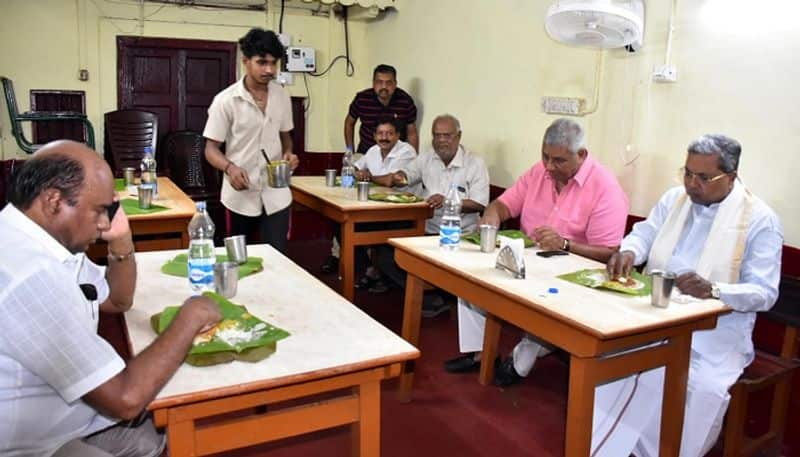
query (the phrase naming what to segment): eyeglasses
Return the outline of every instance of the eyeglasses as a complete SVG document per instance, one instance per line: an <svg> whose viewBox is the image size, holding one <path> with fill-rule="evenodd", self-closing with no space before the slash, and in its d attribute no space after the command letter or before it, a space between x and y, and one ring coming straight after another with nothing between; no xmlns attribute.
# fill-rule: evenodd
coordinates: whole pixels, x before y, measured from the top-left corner
<svg viewBox="0 0 800 457"><path fill-rule="evenodd" d="M701 173L695 173L689 170L685 167L681 167L678 171L679 171L679 176L683 178L686 181L690 181L694 178L697 178L698 182L702 185L708 185L730 174L731 173L722 173L716 176L711 177Z"/></svg>
<svg viewBox="0 0 800 457"><path fill-rule="evenodd" d="M433 135L434 139L449 139L454 137L459 133L457 132L452 132L438 133L434 132Z"/></svg>

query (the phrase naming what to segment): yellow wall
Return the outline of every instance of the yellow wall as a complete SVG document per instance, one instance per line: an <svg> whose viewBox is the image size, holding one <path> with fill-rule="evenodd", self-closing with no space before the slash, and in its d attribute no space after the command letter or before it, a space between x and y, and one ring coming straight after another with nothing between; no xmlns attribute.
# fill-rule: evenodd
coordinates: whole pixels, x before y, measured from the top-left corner
<svg viewBox="0 0 800 457"><path fill-rule="evenodd" d="M671 0L648 0L644 49L636 55L613 49L603 54L598 111L583 118L591 152L617 173L632 202L632 212L644 216L661 193L675 183L674 172L682 163L687 143L705 131L728 133L741 141L744 149L740 173L744 181L781 215L788 244L800 245L800 219L792 181L800 172L800 162L793 157L800 146L795 82L800 80L800 64L797 60L800 30L792 21L800 7L796 0L678 0L671 61L678 67L678 83L654 84L650 77L654 65L664 61ZM539 104L543 95L583 97L592 105L599 51L568 47L551 41L544 32L543 19L550 0L397 0L397 10L371 22L350 22L351 51L356 68L356 77L346 78L342 61L324 78L308 78L313 102L308 116L307 149L314 151L342 150L342 118L355 91L369 86L372 67L382 62L397 66L399 83L414 96L420 109L421 143L430 144L430 122L437 113L450 112L461 118L465 144L487 160L493 183L506 187L538 158L542 131L556 117L542 113ZM86 90L89 113L102 142L102 113L116 109L116 36L122 34L235 41L251 26L277 27L275 14L216 11L146 5L143 32L136 21L108 17L137 18L140 12L135 2L96 0L3 0L0 4L0 73L14 78L23 110L28 108L28 91L36 87ZM344 50L342 22L292 10L283 23L296 42L315 47L320 68ZM2 156L7 159L19 153L8 128L4 105L0 121ZM90 82L79 82L76 75L79 67L90 69ZM304 96L302 77L297 79L291 93Z"/></svg>
<svg viewBox="0 0 800 457"><path fill-rule="evenodd" d="M590 152L615 171L632 201L632 213L645 216L662 192L676 183L675 172L682 165L687 144L702 133L721 132L739 139L744 146L740 174L747 185L779 213L788 244L800 245L800 213L792 182L800 173L800 161L795 158L800 146L800 134L796 82L800 80L800 29L792 22L800 8L796 0L679 0L671 58L678 68L678 83L657 85L649 78L654 64L664 63L671 0L647 0L644 50L633 55L619 50L605 51L598 112L578 119L587 127ZM437 113L451 112L462 120L464 143L487 159L493 184L508 186L538 158L542 132L556 116L542 114L539 103L543 95L584 97L592 104L598 51L573 48L553 42L544 32L544 14L551 0L506 0L491 2L483 0L398 0L398 12L368 26L368 58L372 65L385 61L398 65L400 86L410 90L422 107L421 144L430 144L430 122Z"/></svg>
<svg viewBox="0 0 800 457"><path fill-rule="evenodd" d="M117 75L116 36L120 35L236 41L254 25L277 30L277 9L273 8L270 13L204 9L146 4L143 13L146 18L141 28L139 3L128 0L3 0L0 4L0 73L14 80L20 110L29 110L29 89L58 89L81 90L86 91L87 111L96 131L98 149L102 149L102 113L117 109L116 79ZM307 115L307 149L322 151L343 149L342 122L353 92L369 83L370 76L358 66L356 75L350 79L344 75L344 65L340 60L327 76L307 79L313 103ZM312 46L316 49L318 66L326 65L332 57L344 52L344 34L341 20L326 16L315 17L305 10L287 9L284 21L284 31L292 35L294 45ZM22 155L11 134L4 102L0 119L1 151L3 159ZM351 21L349 25L351 40L351 54L355 60L365 60L365 23ZM302 77L298 77L290 89L291 95L306 96ZM79 68L88 68L90 80L84 83L77 78Z"/></svg>

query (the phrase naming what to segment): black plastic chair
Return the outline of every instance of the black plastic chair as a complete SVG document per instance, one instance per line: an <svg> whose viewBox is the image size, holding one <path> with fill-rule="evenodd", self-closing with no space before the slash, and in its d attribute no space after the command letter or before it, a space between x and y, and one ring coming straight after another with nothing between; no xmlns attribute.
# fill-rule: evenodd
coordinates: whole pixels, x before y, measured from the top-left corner
<svg viewBox="0 0 800 457"><path fill-rule="evenodd" d="M157 153L156 148L158 133L158 117L152 112L129 109L124 109L106 113L104 117L105 139L104 156L114 172L116 176L122 176L122 170L126 167L133 167L138 169L143 156L145 147L151 147L155 158Z"/></svg>
<svg viewBox="0 0 800 457"><path fill-rule="evenodd" d="M39 149L43 145L33 143L25 138L21 122L52 121L79 121L84 124L86 131L86 142L89 147L95 149L95 138L93 126L85 114L77 112L33 111L21 113L19 112L12 80L5 77L0 77L3 85L12 131L17 143L22 150L30 154Z"/></svg>

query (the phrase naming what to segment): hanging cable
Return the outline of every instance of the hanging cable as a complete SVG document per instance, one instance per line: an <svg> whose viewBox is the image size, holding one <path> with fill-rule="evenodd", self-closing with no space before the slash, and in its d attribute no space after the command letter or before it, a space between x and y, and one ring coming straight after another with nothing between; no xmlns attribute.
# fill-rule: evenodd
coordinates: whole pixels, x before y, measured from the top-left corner
<svg viewBox="0 0 800 457"><path fill-rule="evenodd" d="M303 73L304 84L306 89L308 102L305 106L304 109L304 113L306 113L310 110L311 104L312 101L308 84L307 79L307 74Z"/></svg>
<svg viewBox="0 0 800 457"><path fill-rule="evenodd" d="M354 75L354 65L350 59L349 42L349 35L347 15L348 10L348 6L343 6L342 14L344 23L345 45L345 54L335 57L329 64L325 70L320 73L316 73L312 72L308 74L314 77L317 77L325 75L339 59L346 59L346 76L351 77Z"/></svg>
<svg viewBox="0 0 800 457"><path fill-rule="evenodd" d="M285 0L281 0L281 6L279 20L279 33L283 33L283 23L285 8Z"/></svg>

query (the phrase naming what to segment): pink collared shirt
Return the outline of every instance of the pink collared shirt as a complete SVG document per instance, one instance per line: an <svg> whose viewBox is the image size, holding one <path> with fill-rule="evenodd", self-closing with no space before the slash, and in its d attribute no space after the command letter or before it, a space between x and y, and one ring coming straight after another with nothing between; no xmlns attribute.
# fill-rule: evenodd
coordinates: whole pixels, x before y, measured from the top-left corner
<svg viewBox="0 0 800 457"><path fill-rule="evenodd" d="M521 229L529 236L539 226L551 226L560 236L576 242L609 247L619 246L623 236L629 208L629 201L614 175L591 157L587 156L576 175L568 181L560 193L556 192L555 181L546 171L541 161L532 167L498 198L510 210L512 217L521 216Z"/></svg>

